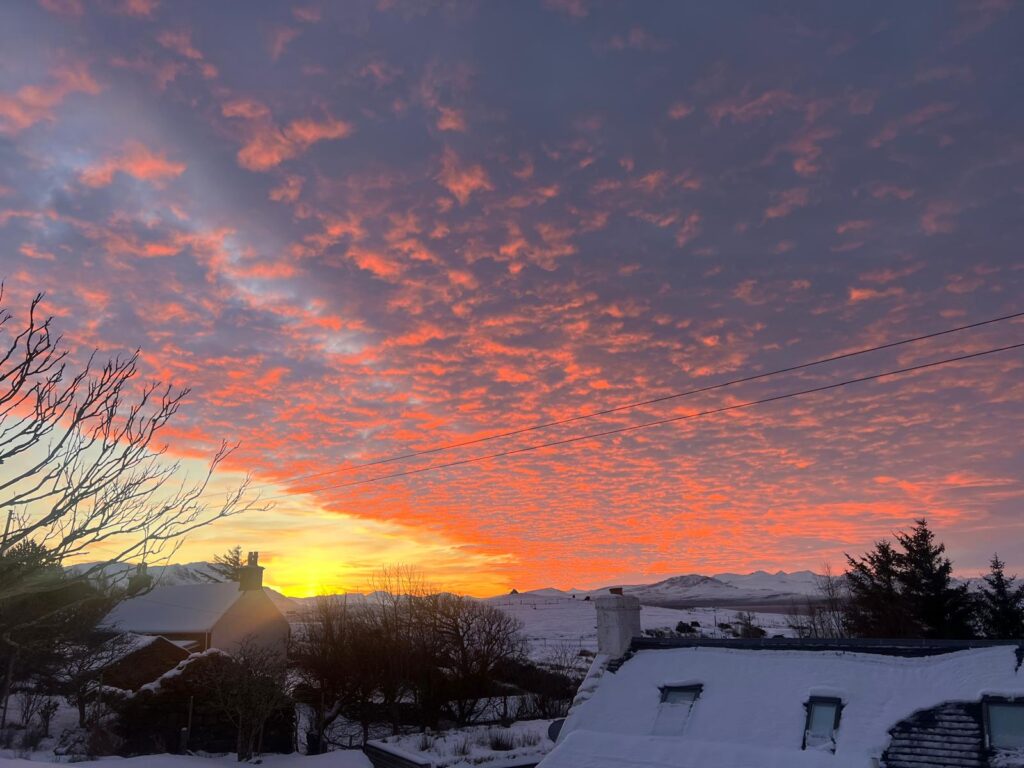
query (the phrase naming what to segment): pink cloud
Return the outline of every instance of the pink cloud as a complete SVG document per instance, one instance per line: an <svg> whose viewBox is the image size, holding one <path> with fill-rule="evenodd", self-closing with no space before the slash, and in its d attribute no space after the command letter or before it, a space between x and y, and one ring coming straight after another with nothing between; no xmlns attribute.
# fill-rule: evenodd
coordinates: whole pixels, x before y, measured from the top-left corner
<svg viewBox="0 0 1024 768"><path fill-rule="evenodd" d="M701 229L700 225L701 221L700 213L694 212L688 215L684 221L682 226L677 230L675 239L677 244L681 247L685 246L700 234Z"/></svg>
<svg viewBox="0 0 1024 768"><path fill-rule="evenodd" d="M951 201L946 200L930 201L920 218L920 225L923 232L928 235L949 234L955 230L955 217L961 210L960 206Z"/></svg>
<svg viewBox="0 0 1024 768"><path fill-rule="evenodd" d="M114 7L115 12L125 15L143 18L147 18L151 16L159 5L160 0L120 0Z"/></svg>
<svg viewBox="0 0 1024 768"><path fill-rule="evenodd" d="M157 35L157 42L162 46L194 64L205 79L211 79L217 76L218 72L217 68L206 60L202 53L195 46L192 41L191 31L185 30L166 30Z"/></svg>
<svg viewBox="0 0 1024 768"><path fill-rule="evenodd" d="M774 203L765 210L763 215L765 220L784 218L797 209L808 205L810 199L809 188L800 187L787 190L772 195Z"/></svg>
<svg viewBox="0 0 1024 768"><path fill-rule="evenodd" d="M799 99L790 92L782 90L769 90L756 97L751 98L745 95L721 101L711 106L708 111L714 123L718 124L727 117L738 123L745 123L772 116L783 110L793 110L800 109L802 105Z"/></svg>
<svg viewBox="0 0 1024 768"><path fill-rule="evenodd" d="M248 138L237 154L238 164L249 170L258 171L270 170L285 161L301 154L314 144L322 141L342 139L350 135L355 128L347 121L331 118L320 120L309 118L295 119L280 129L273 121L269 110L262 103L248 99L236 99L223 105L221 113L228 117L245 119L247 123Z"/></svg>
<svg viewBox="0 0 1024 768"><path fill-rule="evenodd" d="M667 113L670 119L675 120L682 120L693 112L695 108L684 102L678 101L670 105Z"/></svg>
<svg viewBox="0 0 1024 768"><path fill-rule="evenodd" d="M441 160L441 169L437 176L438 182L459 201L460 205L465 205L474 193L493 190L494 188L485 169L480 164L468 165L463 164L453 150L445 147Z"/></svg>
<svg viewBox="0 0 1024 768"><path fill-rule="evenodd" d="M577 19L586 17L589 12L587 5L584 0L544 0L543 3L546 8L560 12Z"/></svg>
<svg viewBox="0 0 1024 768"><path fill-rule="evenodd" d="M271 31L269 46L269 52L273 61L277 61L281 56L291 41L295 39L301 33L298 29L287 27L277 27Z"/></svg>
<svg viewBox="0 0 1024 768"><path fill-rule="evenodd" d="M38 0L40 6L49 12L59 16L72 17L80 17L84 15L85 9L81 0Z"/></svg>
<svg viewBox="0 0 1024 768"><path fill-rule="evenodd" d="M163 152L155 152L138 142L129 142L121 152L83 170L79 177L83 184L93 187L102 187L111 184L116 173L123 173L135 179L150 182L157 186L170 179L180 176L186 169L186 164L169 160Z"/></svg>
<svg viewBox="0 0 1024 768"><path fill-rule="evenodd" d="M955 105L948 102L936 102L920 108L886 124L884 128L869 141L869 145L873 148L879 148L885 144L892 141L902 134L905 130L919 127L935 119L952 111Z"/></svg>
<svg viewBox="0 0 1024 768"><path fill-rule="evenodd" d="M71 94L80 93L95 95L102 89L83 64L61 66L53 71L50 82L45 85L34 85L24 86L13 94L0 93L0 134L15 135L40 122L55 120L54 110Z"/></svg>

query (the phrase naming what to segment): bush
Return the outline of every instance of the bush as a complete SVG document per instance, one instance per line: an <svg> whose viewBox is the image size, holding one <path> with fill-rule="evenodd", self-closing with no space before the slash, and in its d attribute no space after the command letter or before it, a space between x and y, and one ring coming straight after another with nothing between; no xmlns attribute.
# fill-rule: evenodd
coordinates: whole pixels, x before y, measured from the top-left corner
<svg viewBox="0 0 1024 768"><path fill-rule="evenodd" d="M234 664L232 658L223 652L212 650L201 654L194 654L184 661L169 675L114 704L119 714L117 733L125 740L118 750L123 755L157 754L170 751L177 752L181 746L181 733L189 723L189 713L191 708L191 727L187 748L211 752L235 752L238 740L237 728L222 714L209 683L224 674L225 668ZM264 727L262 745L264 752L291 752L294 726L294 707L283 707L274 713Z"/></svg>
<svg viewBox="0 0 1024 768"><path fill-rule="evenodd" d="M491 750L496 751L509 751L514 750L517 746L515 734L510 731L499 731L493 730L489 732L488 743Z"/></svg>

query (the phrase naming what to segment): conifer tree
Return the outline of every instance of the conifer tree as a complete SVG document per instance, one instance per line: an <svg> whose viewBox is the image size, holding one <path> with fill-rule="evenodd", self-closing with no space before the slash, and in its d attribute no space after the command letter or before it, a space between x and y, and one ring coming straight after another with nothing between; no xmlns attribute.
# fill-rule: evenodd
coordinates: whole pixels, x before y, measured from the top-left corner
<svg viewBox="0 0 1024 768"><path fill-rule="evenodd" d="M884 540L876 543L875 548L859 560L847 555L848 568L846 577L849 594L845 620L847 630L852 636L869 637L904 637L916 635L918 628L911 623L903 605L899 579L900 557L890 542Z"/></svg>
<svg viewBox="0 0 1024 768"><path fill-rule="evenodd" d="M242 558L242 547L237 545L221 555L215 555L211 567L217 574L227 581L239 581L241 569L244 565Z"/></svg>
<svg viewBox="0 0 1024 768"><path fill-rule="evenodd" d="M1009 577L1005 575L1005 564L996 553L992 559L990 565L990 573L983 578L987 586L982 588L979 595L979 622L984 633L987 637L999 639L1024 638L1024 584L1017 585L1015 576Z"/></svg>
<svg viewBox="0 0 1024 768"><path fill-rule="evenodd" d="M920 636L928 638L964 638L973 636L973 603L966 584L954 585L952 579L952 563L945 555L945 544L937 542L925 519L918 519L909 533L897 533L897 539L904 551L899 554L898 578L903 604L913 623L920 629Z"/></svg>

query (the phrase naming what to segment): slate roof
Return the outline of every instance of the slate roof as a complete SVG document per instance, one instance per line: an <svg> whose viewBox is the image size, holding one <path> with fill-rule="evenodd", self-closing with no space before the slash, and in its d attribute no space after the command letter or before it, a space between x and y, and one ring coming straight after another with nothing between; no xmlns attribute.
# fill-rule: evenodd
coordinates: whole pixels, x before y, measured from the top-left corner
<svg viewBox="0 0 1024 768"><path fill-rule="evenodd" d="M867 766L885 756L884 768L988 768L990 762L984 751L975 709L984 695L1024 696L1024 674L1019 643L1008 641L803 640L775 638L756 640L637 639L624 659L596 658L554 749L542 764L546 768L595 768L606 765L669 768L808 766ZM807 703L813 697L837 698L844 704L832 752L802 747ZM680 686L701 683L702 692L680 724L680 733L666 737L654 727L661 714L659 691L665 686Z"/></svg>

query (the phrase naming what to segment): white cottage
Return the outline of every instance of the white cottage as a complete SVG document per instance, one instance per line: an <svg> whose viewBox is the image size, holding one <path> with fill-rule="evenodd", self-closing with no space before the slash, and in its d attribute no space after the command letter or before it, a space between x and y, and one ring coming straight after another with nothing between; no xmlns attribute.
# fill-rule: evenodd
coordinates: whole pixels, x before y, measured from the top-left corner
<svg viewBox="0 0 1024 768"><path fill-rule="evenodd" d="M104 624L112 629L144 635L161 636L190 651L199 652L215 647L231 653L247 640L286 653L290 629L288 621L267 594L262 583L263 567L258 564L258 553L251 552L237 582L158 586L120 603L104 620Z"/></svg>
<svg viewBox="0 0 1024 768"><path fill-rule="evenodd" d="M754 641L654 640L640 638L639 603L635 597L612 594L597 599L599 652L550 753L541 763L542 768L833 768L986 768L990 766L1024 766L1024 652L1019 643L771 639Z"/></svg>

